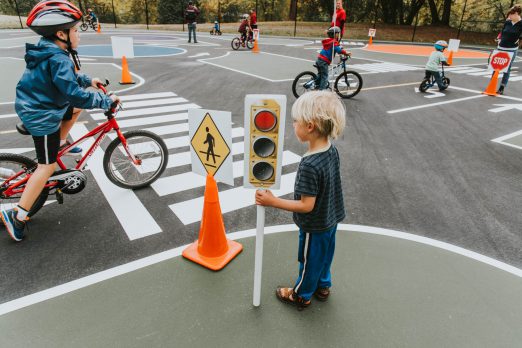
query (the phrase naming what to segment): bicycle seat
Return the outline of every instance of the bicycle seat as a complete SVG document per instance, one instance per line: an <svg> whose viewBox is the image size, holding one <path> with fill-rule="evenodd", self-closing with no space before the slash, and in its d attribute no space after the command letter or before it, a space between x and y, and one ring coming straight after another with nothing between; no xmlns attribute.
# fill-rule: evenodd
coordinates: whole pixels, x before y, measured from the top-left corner
<svg viewBox="0 0 522 348"><path fill-rule="evenodd" d="M25 135L30 135L30 134L22 122L19 123L17 123L16 128L16 129L20 134Z"/></svg>

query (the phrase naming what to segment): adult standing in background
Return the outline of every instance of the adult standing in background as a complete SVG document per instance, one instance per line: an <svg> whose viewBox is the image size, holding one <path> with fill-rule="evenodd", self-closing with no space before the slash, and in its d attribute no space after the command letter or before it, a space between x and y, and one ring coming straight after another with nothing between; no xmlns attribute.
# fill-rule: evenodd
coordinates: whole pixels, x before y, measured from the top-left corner
<svg viewBox="0 0 522 348"><path fill-rule="evenodd" d="M257 23L257 15L254 9L253 9L251 10L250 11L250 27L253 29L251 30L256 29L258 28Z"/></svg>
<svg viewBox="0 0 522 348"><path fill-rule="evenodd" d="M513 52L513 56L507 71L504 74L497 94L503 94L509 80L510 73L513 62L515 61L520 43L520 38L522 35L522 23L521 19L522 5L515 5L507 12L507 19L498 38L500 40L497 49L503 51Z"/></svg>
<svg viewBox="0 0 522 348"><path fill-rule="evenodd" d="M185 11L185 18L186 22L188 25L188 33L189 37L188 39L188 43L191 43L192 33L194 38L194 43L197 43L196 35L196 31L197 19L199 12L198 8L194 5L192 1L189 1L188 5Z"/></svg>
<svg viewBox="0 0 522 348"><path fill-rule="evenodd" d="M339 27L341 31L340 38L341 39L343 38L344 34L346 18L346 13L344 9L343 8L342 0L337 0L336 3L336 11L335 24L333 20L330 27Z"/></svg>

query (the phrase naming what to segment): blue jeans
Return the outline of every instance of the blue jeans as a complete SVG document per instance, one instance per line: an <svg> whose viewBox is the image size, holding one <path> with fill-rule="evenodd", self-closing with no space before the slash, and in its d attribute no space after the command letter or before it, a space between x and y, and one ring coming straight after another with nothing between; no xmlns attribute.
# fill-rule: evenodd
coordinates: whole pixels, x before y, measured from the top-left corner
<svg viewBox="0 0 522 348"><path fill-rule="evenodd" d="M333 259L335 248L335 240L337 225L325 232L317 233L306 233L300 230L299 235L299 248L298 252L299 268L299 274L294 287L294 292L305 300L309 300L317 289L321 287L331 287L331 274L330 270Z"/></svg>
<svg viewBox="0 0 522 348"><path fill-rule="evenodd" d="M323 90L327 88L328 84L328 69L329 65L328 63L321 59L317 59L316 63L318 71L318 73L316 81L316 88L320 90Z"/></svg>
<svg viewBox="0 0 522 348"><path fill-rule="evenodd" d="M514 51L514 54L512 58L509 66L508 69L503 75L501 83L502 86L507 86L509 79L512 66L517 56L518 51Z"/></svg>
<svg viewBox="0 0 522 348"><path fill-rule="evenodd" d="M193 34L195 44L196 42L197 44L196 33L196 23L189 23L188 26L188 31L189 37L188 42L191 42L192 34Z"/></svg>
<svg viewBox="0 0 522 348"><path fill-rule="evenodd" d="M448 86L443 83L442 76L440 72L438 72L426 70L426 78L428 79L432 76L434 77L436 82L438 86L440 91L444 90L448 88Z"/></svg>

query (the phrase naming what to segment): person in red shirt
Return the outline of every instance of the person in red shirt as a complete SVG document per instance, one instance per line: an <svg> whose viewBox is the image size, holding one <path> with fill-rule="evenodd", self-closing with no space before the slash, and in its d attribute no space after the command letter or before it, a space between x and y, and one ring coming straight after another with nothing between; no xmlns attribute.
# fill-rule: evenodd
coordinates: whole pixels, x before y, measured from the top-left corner
<svg viewBox="0 0 522 348"><path fill-rule="evenodd" d="M346 13L344 9L343 10L342 0L337 0L336 5L336 13L335 24L332 20L331 27L335 26L340 28L341 30L340 39L342 39L344 35L344 28L346 20Z"/></svg>
<svg viewBox="0 0 522 348"><path fill-rule="evenodd" d="M251 9L253 10L250 10L250 26L252 29L256 29L258 28L257 23L257 16L255 10Z"/></svg>

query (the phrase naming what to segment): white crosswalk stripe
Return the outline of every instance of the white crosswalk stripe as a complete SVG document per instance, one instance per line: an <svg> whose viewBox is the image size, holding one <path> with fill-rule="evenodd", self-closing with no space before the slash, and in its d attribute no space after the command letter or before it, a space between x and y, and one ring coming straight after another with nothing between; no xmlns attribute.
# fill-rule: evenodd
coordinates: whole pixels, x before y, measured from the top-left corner
<svg viewBox="0 0 522 348"><path fill-rule="evenodd" d="M423 68L408 65L404 64L381 62L383 63L376 63L354 64L350 64L346 66L350 69L366 71L367 72L378 72L382 73L391 72L399 72L408 71L423 70Z"/></svg>
<svg viewBox="0 0 522 348"><path fill-rule="evenodd" d="M471 76L482 77L490 79L492 75L492 72L485 68L472 67L466 66L456 66L454 67L449 67L445 68L445 72L448 72L452 74L466 75ZM509 81L511 82L522 81L522 76L518 76L518 68L513 66L510 76ZM499 78L502 78L502 74L500 74Z"/></svg>
<svg viewBox="0 0 522 348"><path fill-rule="evenodd" d="M151 185L155 193L164 200L176 217L185 225L194 223L200 220L202 212L203 194L200 188L205 186L206 178L191 172L191 155L188 149L190 142L188 134L188 109L201 107L172 92L129 95L122 98L124 109L117 114L118 125L124 132L131 129L144 129L155 133L163 138L169 150L167 170L161 178ZM247 190L240 186L223 190L220 194L221 205L223 214L228 213L254 205L254 190ZM282 176L281 189L274 191L274 195L281 196L293 192L296 164L300 161L301 157L290 151L284 151L282 164L285 169L286 174ZM239 157L244 155L244 144L243 139L245 132L244 127L232 127L232 133L233 141L230 156L234 156L233 167L233 175L235 179L243 177L243 160ZM148 172L146 168L155 168L155 162L160 159L144 159L143 164L138 171ZM194 198L180 202L175 193L189 192L194 189ZM91 117L100 123L105 120L105 116L101 110L92 110ZM117 135L109 133L109 138L114 139ZM139 238L134 231L131 239ZM148 148L140 143L140 149Z"/></svg>

